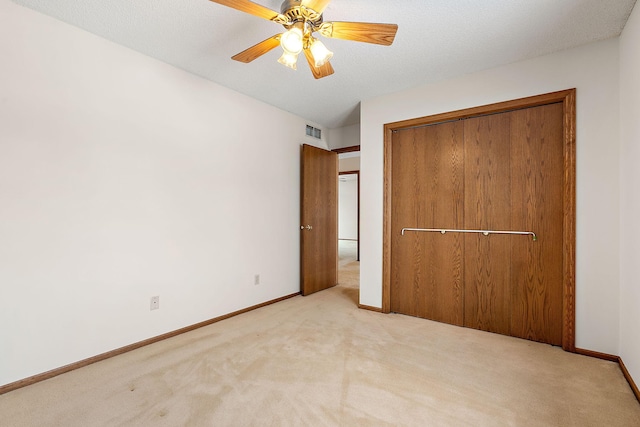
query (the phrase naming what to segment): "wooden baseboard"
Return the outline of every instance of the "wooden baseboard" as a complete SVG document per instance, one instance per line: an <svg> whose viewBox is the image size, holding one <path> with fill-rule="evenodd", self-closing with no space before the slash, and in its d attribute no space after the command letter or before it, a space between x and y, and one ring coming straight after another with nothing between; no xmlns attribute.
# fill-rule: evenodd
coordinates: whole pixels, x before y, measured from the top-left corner
<svg viewBox="0 0 640 427"><path fill-rule="evenodd" d="M575 353L586 356L600 359L615 362L619 362L619 357L615 355L608 354L579 348L575 348Z"/></svg>
<svg viewBox="0 0 640 427"><path fill-rule="evenodd" d="M596 358L614 362L618 363L623 374L636 398L640 403L640 391L637 386L631 375L627 369L621 357L609 354L603 353L577 348L576 349L575 353L583 355Z"/></svg>
<svg viewBox="0 0 640 427"><path fill-rule="evenodd" d="M634 394L639 402L640 402L640 391L637 386L628 370L627 369L621 358L618 358L618 362L622 371Z"/></svg>
<svg viewBox="0 0 640 427"><path fill-rule="evenodd" d="M361 309L377 312L382 313L382 309L377 307L374 307L366 305L358 304L358 308Z"/></svg>
<svg viewBox="0 0 640 427"><path fill-rule="evenodd" d="M104 353L67 365L11 383L0 386L0 395L46 380L71 371L126 353L157 342L183 334L224 320L256 309L283 301L301 294L298 292L246 308L173 331L132 344Z"/></svg>

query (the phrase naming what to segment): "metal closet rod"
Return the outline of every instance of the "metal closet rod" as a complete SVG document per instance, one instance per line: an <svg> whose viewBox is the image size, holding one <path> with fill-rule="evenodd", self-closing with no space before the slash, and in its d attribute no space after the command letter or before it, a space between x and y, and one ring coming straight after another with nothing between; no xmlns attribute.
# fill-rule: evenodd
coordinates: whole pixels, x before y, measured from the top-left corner
<svg viewBox="0 0 640 427"><path fill-rule="evenodd" d="M443 229L432 229L410 228L403 228L401 234L404 235L406 231L421 232L440 232L442 235L448 232L463 233L471 233L482 234L486 236L493 234L522 235L531 235L533 241L537 241L537 236L534 232L526 231L511 231L489 230L483 230Z"/></svg>

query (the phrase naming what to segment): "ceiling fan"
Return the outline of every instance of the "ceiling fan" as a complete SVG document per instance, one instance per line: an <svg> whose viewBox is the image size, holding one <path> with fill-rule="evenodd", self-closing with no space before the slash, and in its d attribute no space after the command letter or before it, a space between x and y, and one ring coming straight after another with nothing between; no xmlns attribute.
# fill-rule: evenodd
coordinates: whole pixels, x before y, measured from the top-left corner
<svg viewBox="0 0 640 427"><path fill-rule="evenodd" d="M331 0L285 0L281 6L281 13L277 12L248 0L209 0L215 3L221 4L282 25L287 30L283 33L275 35L233 56L233 60L248 63L265 54L280 45L283 49L283 53L278 62L295 70L299 53L303 52L315 78L319 79L335 73L329 61L333 55L319 39L315 38L313 34L317 32L326 37L370 43L388 46L393 43L398 26L394 24L347 22L323 22L323 12Z"/></svg>

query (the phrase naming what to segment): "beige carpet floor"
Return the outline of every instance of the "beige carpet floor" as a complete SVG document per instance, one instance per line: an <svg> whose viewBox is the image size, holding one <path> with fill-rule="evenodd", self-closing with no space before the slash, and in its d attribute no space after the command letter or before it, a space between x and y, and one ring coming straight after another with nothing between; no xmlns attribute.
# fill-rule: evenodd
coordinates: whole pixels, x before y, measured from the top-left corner
<svg viewBox="0 0 640 427"><path fill-rule="evenodd" d="M394 314L388 315L357 309L357 273L358 263L343 257L339 286L307 297L296 297L0 396L0 426L418 426L640 426L640 407L616 364L569 353L555 347Z"/></svg>

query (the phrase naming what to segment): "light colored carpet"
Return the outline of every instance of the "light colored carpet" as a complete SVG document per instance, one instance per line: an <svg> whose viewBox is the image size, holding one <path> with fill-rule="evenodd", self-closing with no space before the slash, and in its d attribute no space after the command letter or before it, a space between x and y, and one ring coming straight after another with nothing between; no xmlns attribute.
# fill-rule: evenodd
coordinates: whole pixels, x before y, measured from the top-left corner
<svg viewBox="0 0 640 427"><path fill-rule="evenodd" d="M355 241L339 240L338 261L338 280L342 293L346 296L357 306L359 302L359 263L357 260L357 242Z"/></svg>
<svg viewBox="0 0 640 427"><path fill-rule="evenodd" d="M25 388L0 396L0 426L10 426L398 426L640 426L640 407L616 364L567 353L555 347L399 315L388 315L357 309L352 293L358 283L341 274L339 286L307 297L295 297ZM359 263L345 259L339 261L353 273Z"/></svg>

